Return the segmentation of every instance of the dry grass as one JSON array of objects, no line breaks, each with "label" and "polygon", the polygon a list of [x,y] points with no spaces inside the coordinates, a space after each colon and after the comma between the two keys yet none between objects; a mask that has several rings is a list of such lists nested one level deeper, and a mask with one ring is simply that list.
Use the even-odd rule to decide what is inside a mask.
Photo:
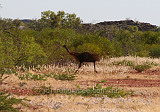
[{"label": "dry grass", "polygon": [[[28,103],[33,106],[29,107],[22,108],[20,109],[26,112],[64,112],[160,112],[160,87],[120,87],[127,90],[131,90],[135,91],[135,95],[123,98],[119,98],[97,97],[87,97],[68,95],[41,95],[37,96],[25,95],[14,95],[15,97],[22,98],[26,98],[32,100]],[[83,66],[76,75],[77,75],[76,80],[72,81],[64,81],[56,80],[52,78],[49,78],[45,81],[21,80],[16,76],[12,74],[9,78],[5,80],[0,89],[19,88],[31,89],[35,87],[50,86],[54,89],[74,89],[78,87],[84,88],[91,87],[96,84],[91,81],[100,81],[110,79],[133,79],[160,80],[160,72],[155,72],[157,73],[151,75],[147,72],[139,73],[135,72],[132,67],[124,66],[112,65],[113,62],[126,60],[131,61],[135,64],[152,63],[156,63],[158,66],[152,66],[151,71],[155,71],[160,69],[160,59],[143,58],[137,57],[132,57],[128,57],[112,58],[111,59],[103,60],[97,63],[97,69],[98,73],[93,73],[93,67],[92,63]],[[77,67],[74,63],[64,67],[59,67],[54,65],[46,66],[39,67],[39,69],[30,69],[28,72],[33,74],[40,73],[46,74],[51,73],[58,74],[65,73],[69,74],[73,74]],[[19,75],[25,74],[23,72],[18,71]],[[87,82],[87,84],[83,84],[80,82]],[[23,82],[25,84],[20,86]]]}]

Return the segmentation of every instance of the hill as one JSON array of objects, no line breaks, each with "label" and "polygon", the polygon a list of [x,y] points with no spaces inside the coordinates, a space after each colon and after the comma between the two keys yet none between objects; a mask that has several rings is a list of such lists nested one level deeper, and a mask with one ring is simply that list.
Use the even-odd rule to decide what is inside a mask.
[{"label": "hill", "polygon": [[114,26],[120,29],[129,29],[127,28],[131,26],[135,26],[137,27],[139,31],[156,31],[158,27],[158,26],[150,24],[150,23],[139,22],[131,20],[122,20],[120,21],[106,21],[95,24],[83,24],[83,28],[89,30],[96,30],[98,29],[105,30],[107,27]]}]

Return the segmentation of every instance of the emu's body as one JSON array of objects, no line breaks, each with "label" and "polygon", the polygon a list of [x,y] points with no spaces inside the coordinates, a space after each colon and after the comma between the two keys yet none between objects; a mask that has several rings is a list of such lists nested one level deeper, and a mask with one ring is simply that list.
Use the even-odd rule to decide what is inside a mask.
[{"label": "emu's body", "polygon": [[62,46],[67,50],[68,53],[72,56],[78,61],[79,61],[79,66],[78,70],[80,68],[82,63],[85,62],[93,62],[94,64],[94,71],[97,72],[95,66],[95,62],[100,60],[98,55],[96,54],[92,54],[88,52],[76,53],[78,52],[70,52],[66,46],[67,45]]}]

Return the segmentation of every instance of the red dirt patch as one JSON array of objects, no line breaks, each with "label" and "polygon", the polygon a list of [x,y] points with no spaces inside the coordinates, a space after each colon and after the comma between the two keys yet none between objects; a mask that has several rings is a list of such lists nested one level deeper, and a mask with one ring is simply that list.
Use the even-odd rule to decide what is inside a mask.
[{"label": "red dirt patch", "polygon": [[[139,79],[106,79],[106,82],[103,83],[99,81],[92,81],[94,80],[88,81],[77,81],[77,83],[79,83],[81,85],[92,86],[90,85],[100,84],[104,86],[108,86],[121,87],[160,87],[160,80],[155,80]],[[17,88],[8,88],[10,89],[6,89],[0,90],[0,91],[4,91],[10,93],[18,95],[37,95],[37,92],[35,91],[33,91],[33,89]]]},{"label": "red dirt patch", "polygon": [[160,70],[148,70],[145,72],[149,75],[160,75]]},{"label": "red dirt patch", "polygon": [[145,75],[160,75],[160,70],[145,70],[147,71],[139,72],[135,71],[131,72],[132,74]]},{"label": "red dirt patch", "polygon": [[2,90],[3,91],[14,94],[19,95],[32,95],[36,94],[32,89],[28,89],[20,88],[11,88]]},{"label": "red dirt patch", "polygon": [[87,85],[88,87],[88,85],[100,83],[101,84],[104,86],[110,86],[125,87],[160,87],[160,80],[154,80],[140,79],[106,79],[106,82],[102,83],[98,81],[83,81],[79,82],[81,86],[82,85]]},{"label": "red dirt patch", "polygon": [[128,87],[160,87],[160,80],[154,80],[140,79],[107,79],[107,82],[104,83],[104,85],[111,85],[115,86]]}]

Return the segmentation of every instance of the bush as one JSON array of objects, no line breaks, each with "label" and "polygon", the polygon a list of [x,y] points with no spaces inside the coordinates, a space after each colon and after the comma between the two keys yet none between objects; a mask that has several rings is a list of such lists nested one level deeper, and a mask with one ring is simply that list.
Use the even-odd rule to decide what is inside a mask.
[{"label": "bush", "polygon": [[27,99],[18,99],[13,97],[9,97],[11,96],[2,92],[0,92],[0,112],[18,112],[20,111],[13,106],[16,105],[20,104],[24,106],[25,106],[25,103],[23,101]]},{"label": "bush", "polygon": [[159,58],[160,56],[160,45],[156,44],[158,45],[154,44],[156,45],[152,45],[149,51],[150,51],[149,55],[154,58]]},{"label": "bush", "polygon": [[75,75],[65,74],[59,74],[52,76],[57,80],[69,80],[67,81],[75,80],[76,75],[75,77]]},{"label": "bush", "polygon": [[28,73],[18,76],[19,79],[24,80],[46,80],[46,76],[43,74],[35,74]]},{"label": "bush", "polygon": [[1,85],[3,81],[9,77],[8,75],[6,76],[4,75],[9,74],[14,74],[12,73],[17,74],[17,73],[14,69],[10,69],[2,67],[1,69],[0,67],[0,83]]},{"label": "bush", "polygon": [[62,94],[73,95],[77,95],[89,97],[100,97],[105,95],[111,98],[125,97],[126,96],[131,95],[134,93],[131,91],[124,91],[126,90],[110,87],[102,88],[102,85],[98,84],[97,84],[93,87],[91,87],[86,89],[70,90],[54,90],[50,87],[48,87],[42,86],[42,87],[38,89],[37,88],[33,91],[37,92],[38,96],[40,94],[46,95],[53,94]]},{"label": "bush", "polygon": [[0,68],[6,68],[4,67],[8,68],[13,67],[15,63],[14,60],[16,60],[17,56],[17,52],[18,54],[17,49],[15,46],[12,38],[7,36],[0,35]]},{"label": "bush", "polygon": [[151,68],[151,66],[146,64],[142,64],[144,65],[137,65],[133,67],[136,71],[141,72],[146,70],[150,68]]},{"label": "bush", "polygon": [[100,54],[102,53],[101,49],[96,45],[91,43],[85,43],[82,45],[78,46],[79,51],[82,52],[89,52],[93,53]]},{"label": "bush", "polygon": [[18,76],[19,79],[24,80],[36,80],[34,81],[39,80],[45,80],[43,81],[47,80],[48,77],[53,78],[57,80],[69,80],[67,81],[75,80],[75,78],[76,76],[72,74],[37,74],[28,73]]},{"label": "bush", "polygon": [[111,63],[114,65],[119,65],[130,66],[134,66],[134,63],[131,61],[125,60],[121,60],[123,61],[116,61]]},{"label": "bush", "polygon": [[32,37],[28,37],[26,36],[22,39],[21,46],[19,53],[18,59],[16,61],[16,65],[20,66],[23,65],[26,67],[30,67],[39,65],[44,64],[47,58],[46,54],[45,53],[39,44],[36,43],[34,38]]}]

